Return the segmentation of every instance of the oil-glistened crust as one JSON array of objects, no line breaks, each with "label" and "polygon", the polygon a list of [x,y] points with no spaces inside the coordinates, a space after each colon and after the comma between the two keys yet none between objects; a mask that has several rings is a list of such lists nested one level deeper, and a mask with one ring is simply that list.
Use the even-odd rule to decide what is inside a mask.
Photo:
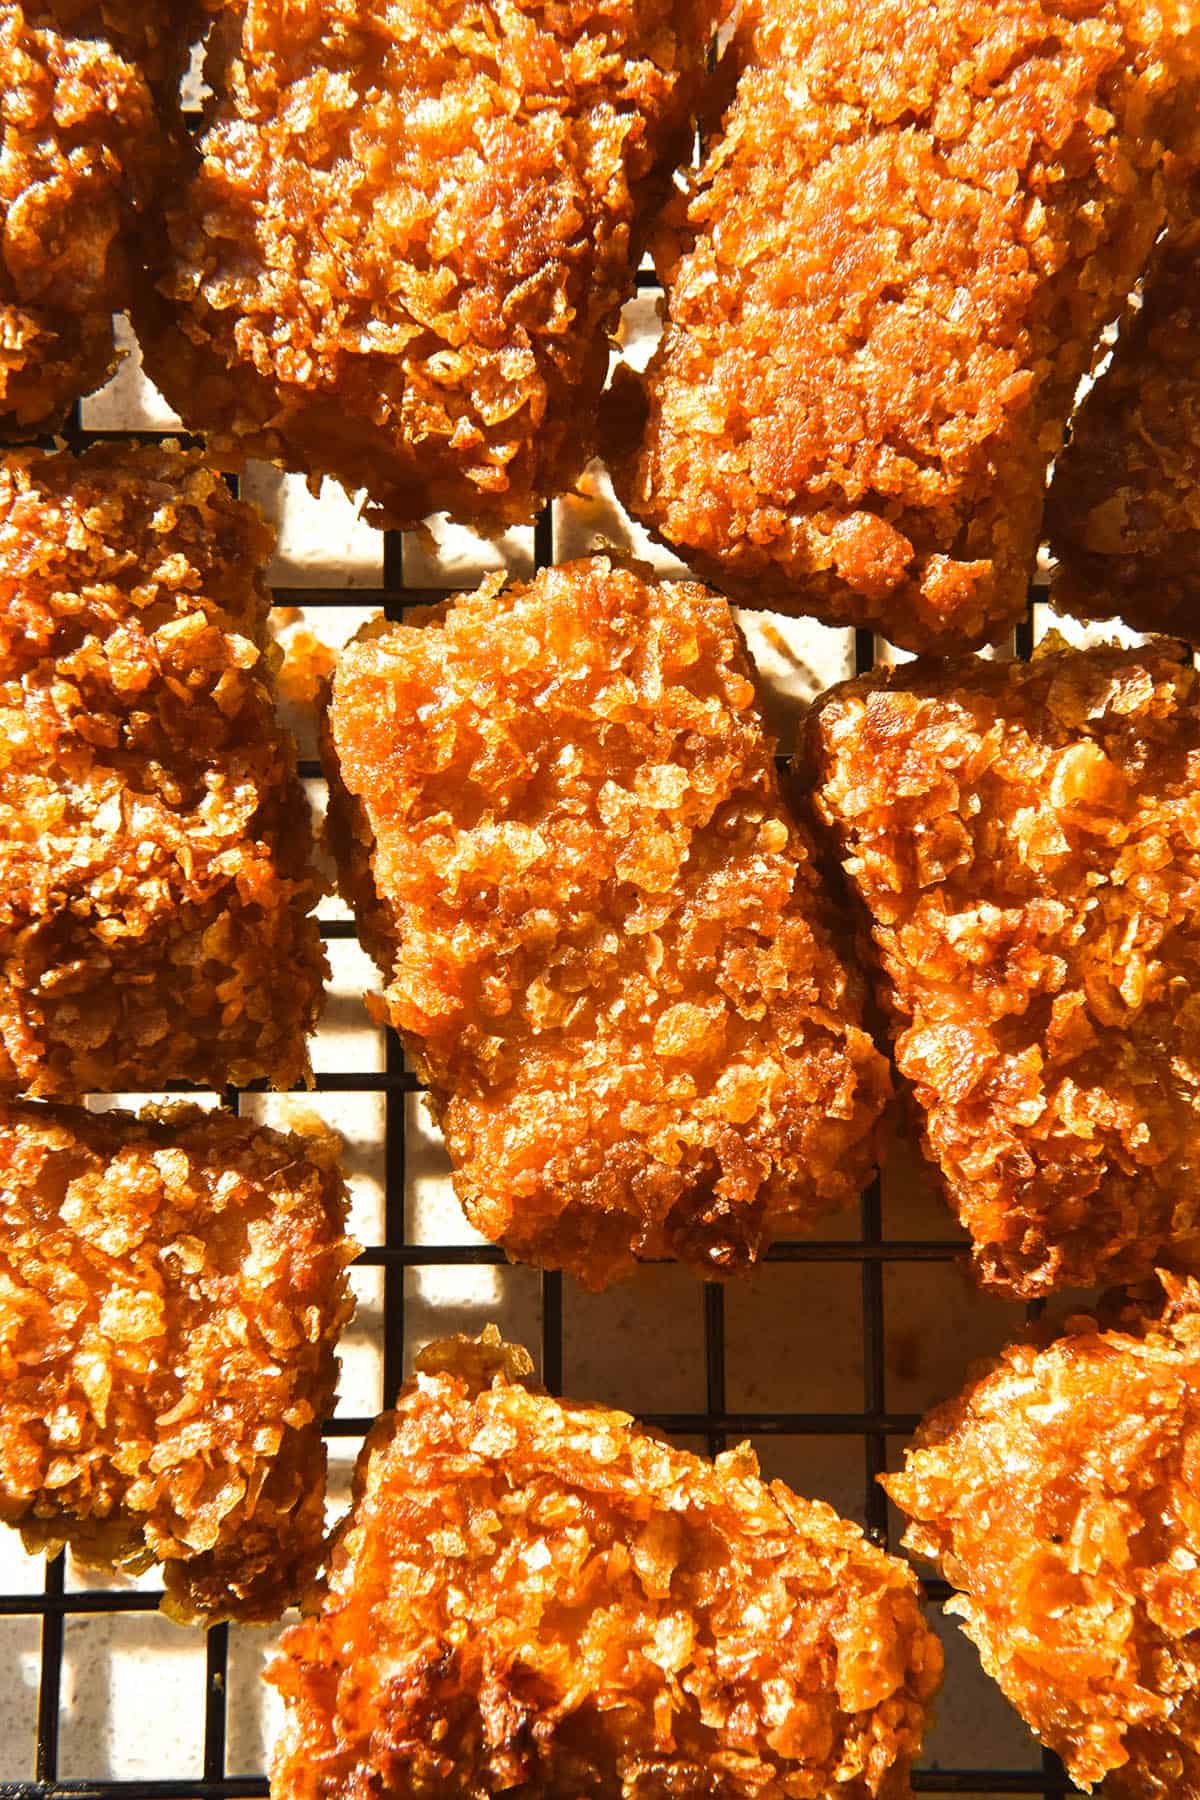
[{"label": "oil-glistened crust", "polygon": [[1067,1336],[1042,1352],[1021,1345],[926,1420],[904,1471],[884,1484],[910,1521],[905,1547],[939,1562],[960,1595],[951,1604],[1009,1699],[1084,1787],[1107,1777],[1104,1792],[1125,1800],[1191,1800],[1200,1790],[1200,1283],[1167,1279],[1169,1302],[1162,1321],[1104,1333],[1088,1318],[1072,1320]]},{"label": "oil-glistened crust", "polygon": [[95,448],[79,459],[25,452],[0,464],[0,1092],[72,1099],[88,1091],[158,1090],[175,1078],[215,1086],[264,1078],[288,1087],[309,1075],[307,1042],[320,1006],[325,959],[312,909],[319,896],[307,802],[297,775],[294,743],[278,726],[264,630],[269,597],[260,574],[273,542],[268,527],[199,456],[170,447]]},{"label": "oil-glistened crust", "polygon": [[926,1146],[973,1241],[977,1270],[986,1282],[1027,1298],[1061,1287],[1140,1280],[1160,1257],[1200,1255],[1200,1202],[1191,1173],[1200,1157],[1200,677],[1168,640],[1141,650],[1060,651],[1026,665],[965,659],[857,679],[819,702],[807,726],[801,762],[854,889],[865,907],[896,1042],[896,1059],[922,1114]]},{"label": "oil-glistened crust", "polygon": [[764,1484],[748,1445],[706,1462],[643,1431],[627,1415],[532,1393],[504,1371],[506,1346],[481,1344],[434,1346],[419,1362],[422,1372],[370,1434],[357,1467],[354,1506],[335,1543],[320,1612],[288,1632],[269,1675],[289,1707],[272,1774],[272,1800],[331,1800],[376,1793],[481,1800],[500,1791],[597,1800],[620,1792],[634,1800],[703,1795],[735,1800],[901,1800],[941,1674],[941,1647],[922,1621],[913,1573],[824,1505],[801,1501],[781,1483]]},{"label": "oil-glistened crust", "polygon": [[323,1543],[325,1462],[320,1424],[333,1405],[337,1336],[353,1310],[344,1269],[355,1249],[344,1236],[346,1198],[332,1133],[283,1134],[228,1115],[187,1106],[97,1116],[64,1108],[0,1102],[0,1519],[20,1527],[29,1548],[55,1550],[65,1541],[85,1564],[132,1571],[163,1563],[167,1610],[179,1618],[275,1618],[314,1579]]},{"label": "oil-glistened crust", "polygon": [[772,1235],[852,1201],[872,1174],[889,1086],[886,1064],[861,1026],[861,984],[837,951],[810,841],[786,812],[744,649],[725,601],[694,584],[655,583],[599,557],[544,572],[527,586],[490,583],[425,624],[370,629],[345,651],[335,678],[328,733],[334,842],[346,891],[387,980],[385,1006],[429,1082],[454,1166],[456,1188],[474,1224],[520,1259],[569,1269],[593,1286],[629,1270],[636,1256],[677,1256],[708,1273],[736,1270],[755,1258]]},{"label": "oil-glistened crust", "polygon": [[625,503],[704,575],[743,602],[872,628],[916,651],[963,649],[999,638],[1023,610],[1039,534],[1045,475],[1101,327],[1120,313],[1165,218],[1164,149],[1195,122],[1200,21],[1190,0],[1152,7],[1139,0],[967,0],[777,0],[743,7],[734,50],[741,81],[723,127],[688,192],[675,203],[656,252],[670,307],[665,335],[643,378],[620,372],[604,436]]}]

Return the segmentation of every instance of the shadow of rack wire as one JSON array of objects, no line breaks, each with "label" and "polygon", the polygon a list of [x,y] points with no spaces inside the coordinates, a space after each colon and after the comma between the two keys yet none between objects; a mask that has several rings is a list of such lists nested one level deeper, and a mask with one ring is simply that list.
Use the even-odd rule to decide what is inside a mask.
[{"label": "shadow of rack wire", "polygon": [[[848,1240],[813,1238],[774,1244],[767,1263],[856,1267],[861,1295],[862,1404],[844,1411],[736,1411],[727,1402],[726,1304],[721,1284],[696,1284],[696,1305],[701,1311],[704,1404],[698,1410],[638,1415],[668,1435],[705,1443],[711,1455],[744,1438],[837,1438],[859,1443],[861,1457],[862,1519],[877,1542],[889,1543],[888,1506],[875,1478],[887,1468],[888,1445],[911,1435],[919,1418],[885,1409],[884,1271],[906,1264],[951,1263],[962,1255],[962,1240],[887,1238],[878,1181],[861,1199],[861,1236]],[[268,1794],[266,1773],[227,1775],[229,1629],[220,1625],[206,1631],[201,1777],[181,1780],[172,1768],[137,1779],[59,1778],[65,1632],[69,1620],[90,1615],[154,1612],[162,1594],[144,1589],[68,1590],[61,1557],[47,1564],[41,1593],[0,1593],[0,1618],[40,1619],[34,1779],[0,1781],[0,1800],[237,1800]],[[314,1077],[317,1094],[383,1094],[385,1118],[384,1241],[366,1246],[360,1265],[382,1269],[382,1373],[386,1404],[404,1376],[406,1271],[505,1263],[502,1253],[489,1245],[406,1242],[406,1101],[420,1089],[394,1033],[388,1031],[383,1069],[322,1071]],[[403,534],[388,531],[383,538],[382,587],[276,588],[276,605],[318,609],[368,605],[399,621],[410,607],[441,599],[451,590],[406,585]],[[1039,1767],[918,1767],[912,1780],[916,1792],[973,1796],[1029,1795],[1054,1800],[1076,1793],[1056,1758],[1045,1754]],[[562,1391],[566,1290],[557,1272],[540,1275],[541,1377],[552,1391]],[[174,440],[196,442],[178,429],[86,431],[78,407],[63,438],[77,452],[96,442]],[[537,520],[533,535],[533,563],[538,569],[555,561],[553,516],[549,507]],[[360,1438],[371,1420],[341,1415],[325,1424],[328,1438]],[[854,659],[860,672],[874,665],[872,634],[858,632]],[[1016,654],[1028,656],[1033,642],[1031,610],[1017,632]],[[321,925],[326,939],[355,937],[353,924],[337,919]],[[949,1595],[945,1582],[925,1580],[925,1594],[936,1609]],[[319,764],[303,760],[300,774],[312,783],[322,780]],[[222,1103],[237,1112],[241,1093],[229,1088]],[[655,276],[643,269],[638,288],[654,292]]]}]

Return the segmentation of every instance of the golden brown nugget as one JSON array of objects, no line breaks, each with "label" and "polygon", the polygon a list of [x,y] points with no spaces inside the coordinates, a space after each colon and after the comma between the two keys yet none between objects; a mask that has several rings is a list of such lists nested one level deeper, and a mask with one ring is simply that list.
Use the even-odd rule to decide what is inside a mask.
[{"label": "golden brown nugget", "polygon": [[479,1342],[460,1339],[429,1347],[393,1412],[377,1421],[358,1461],[352,1510],[336,1536],[319,1612],[287,1632],[268,1674],[289,1708],[270,1783],[273,1800],[340,1800],[352,1794],[486,1796],[507,1790],[579,1800],[580,1796],[712,1795],[724,1799],[901,1800],[941,1676],[941,1646],[922,1620],[914,1575],[826,1505],[802,1501],[780,1482],[764,1483],[748,1444],[708,1462],[671,1446],[617,1411],[559,1401],[522,1383],[532,1367],[524,1352],[501,1344],[494,1328]]},{"label": "golden brown nugget", "polygon": [[1059,0],[749,0],[734,39],[738,91],[698,176],[674,206],[656,253],[669,304],[666,334],[644,377],[619,374],[606,435],[618,491],[633,513],[738,601],[875,629],[915,651],[964,648],[1000,638],[1022,611],[1037,548],[1046,474],[1101,326],[1120,314],[1165,217],[1164,148],[1194,120],[1200,64],[1200,13],[1192,0]]},{"label": "golden brown nugget", "polygon": [[621,305],[632,291],[648,210],[686,148],[710,38],[725,0],[573,0],[548,8],[539,0],[410,0],[383,8],[373,0],[341,0],[337,7],[270,0],[230,0],[217,19],[206,65],[213,94],[189,176],[167,205],[165,258],[155,302],[148,295],[137,317],[149,372],[190,426],[209,432],[212,450],[231,467],[250,454],[366,489],[382,520],[405,526],[441,509],[491,531],[531,518],[542,499],[570,485],[591,452],[596,409]]},{"label": "golden brown nugget", "polygon": [[68,22],[59,27],[54,6],[0,2],[0,436],[29,436],[56,428],[74,401],[102,385],[116,363],[112,314],[129,306],[139,266],[137,225],[162,174],[164,147],[149,88],[141,72],[102,36],[74,35]]},{"label": "golden brown nugget", "polygon": [[900,1072],[912,1087],[927,1148],[973,1241],[976,1270],[986,1284],[1029,1298],[1059,1288],[1138,1280],[1164,1252],[1200,1254],[1200,1200],[1191,1173],[1200,1157],[1200,677],[1168,640],[1137,650],[1059,651],[1027,665],[964,659],[862,678],[834,690],[811,714],[801,751],[801,770],[866,914]]},{"label": "golden brown nugget", "polygon": [[1200,179],[1194,179],[1177,227],[1165,241],[1146,287],[1142,307],[1126,321],[1110,367],[1089,394],[1073,423],[1070,446],[1058,462],[1049,495],[1047,517],[1051,546],[1058,560],[1050,595],[1059,610],[1087,618],[1119,617],[1139,631],[1171,631],[1195,641],[1200,637]]},{"label": "golden brown nugget", "polygon": [[28,1548],[56,1552],[65,1541],[83,1563],[132,1572],[163,1563],[167,1611],[177,1617],[274,1619],[314,1578],[323,1543],[325,1456],[320,1427],[335,1394],[337,1337],[354,1310],[344,1269],[356,1251],[344,1234],[346,1203],[335,1135],[311,1123],[303,1136],[188,1106],[94,1116],[69,1108],[0,1103],[0,1519],[20,1527]]},{"label": "golden brown nugget", "polygon": [[601,557],[546,571],[505,591],[499,578],[417,624],[366,631],[340,658],[326,732],[334,847],[364,941],[387,978],[384,1003],[426,1081],[451,1154],[456,1189],[473,1224],[516,1258],[570,1270],[591,1287],[630,1271],[635,1257],[677,1256],[709,1275],[744,1268],[784,1226],[801,1227],[856,1197],[873,1172],[890,1077],[861,1023],[861,983],[836,950],[810,841],[786,813],[743,646],[726,602],[693,584],[654,583]]},{"label": "golden brown nugget", "polygon": [[201,456],[169,447],[95,448],[79,459],[26,452],[0,463],[0,1092],[71,1099],[91,1090],[159,1089],[175,1078],[218,1086],[261,1078],[288,1087],[309,1077],[307,1042],[320,1008],[325,959],[312,909],[320,895],[307,802],[296,772],[295,745],[278,724],[264,628],[270,597],[260,574],[274,539],[259,513],[236,500]]},{"label": "golden brown nugget", "polygon": [[1064,1759],[1074,1781],[1086,1788],[1107,1776],[1104,1792],[1122,1800],[1196,1800],[1200,1789],[1200,1284],[1166,1278],[1169,1303],[1161,1321],[1103,1333],[1090,1317],[1071,1320],[1065,1337],[1044,1351],[1018,1345],[926,1420],[900,1474],[883,1483],[910,1520],[905,1547],[938,1562],[960,1594],[949,1603],[980,1650],[984,1665],[1038,1736]]}]

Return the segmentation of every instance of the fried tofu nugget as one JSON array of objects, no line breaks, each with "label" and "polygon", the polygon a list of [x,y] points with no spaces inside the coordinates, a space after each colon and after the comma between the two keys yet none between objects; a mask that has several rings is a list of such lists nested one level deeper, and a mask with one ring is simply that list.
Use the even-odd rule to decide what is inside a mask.
[{"label": "fried tofu nugget", "polygon": [[138,222],[162,176],[165,151],[149,87],[141,71],[103,36],[74,35],[70,23],[58,24],[54,6],[0,2],[0,437],[30,436],[57,428],[75,400],[101,386],[117,363],[111,314],[129,307],[139,266]]},{"label": "fried tofu nugget", "polygon": [[673,209],[656,254],[669,305],[665,335],[643,378],[619,370],[605,434],[618,492],[630,510],[716,584],[742,602],[872,628],[914,651],[951,651],[999,639],[1023,610],[1039,537],[1045,478],[1100,329],[1120,314],[1166,216],[1164,149],[1194,121],[1200,68],[1200,10],[1185,0],[748,0],[734,42],[737,94],[697,176]]},{"label": "fried tofu nugget", "polygon": [[1019,1296],[1145,1278],[1163,1253],[1200,1254],[1200,1202],[1191,1173],[1200,1158],[1200,677],[1167,639],[1141,650],[1059,651],[1025,664],[968,658],[861,678],[831,691],[809,718],[799,764],[870,924],[882,1003],[892,1018],[897,1068],[910,1085],[923,1122],[925,1146],[973,1240],[976,1269],[985,1283]]},{"label": "fried tofu nugget", "polygon": [[67,1542],[83,1563],[132,1572],[163,1563],[167,1611],[175,1617],[273,1619],[312,1582],[323,1546],[325,1458],[320,1425],[333,1404],[338,1334],[353,1312],[345,1270],[356,1248],[345,1236],[346,1199],[335,1136],[310,1120],[303,1136],[183,1104],[135,1116],[0,1101],[0,1520],[20,1527],[27,1546],[54,1554]]},{"label": "fried tofu nugget", "polygon": [[190,426],[208,431],[213,452],[234,467],[248,454],[366,489],[381,521],[408,526],[441,509],[491,531],[531,518],[542,499],[570,485],[592,450],[594,418],[620,308],[632,290],[648,210],[685,150],[711,36],[724,0],[462,0],[371,5],[364,0],[227,0],[210,39],[206,78],[214,91],[189,176],[167,205],[160,291],[136,315],[149,372]]},{"label": "fried tofu nugget", "polygon": [[925,1420],[903,1473],[884,1480],[889,1493],[911,1520],[905,1547],[940,1564],[960,1594],[948,1606],[962,1617],[987,1669],[1040,1738],[1064,1759],[1074,1781],[1086,1788],[1107,1776],[1105,1792],[1122,1800],[1196,1800],[1200,1789],[1200,1283],[1164,1277],[1169,1302],[1161,1319],[1103,1333],[1090,1317],[1071,1320],[1065,1337],[1043,1351],[1019,1345]]},{"label": "fried tofu nugget", "polygon": [[309,1076],[307,1042],[321,1004],[325,958],[312,908],[320,895],[308,805],[297,775],[295,745],[278,724],[264,629],[270,597],[260,574],[273,542],[269,528],[198,455],[174,447],[101,447],[79,458],[26,451],[0,462],[0,1092],[68,1099],[92,1090],[160,1089],[175,1078],[216,1086],[262,1078],[287,1087]]},{"label": "fried tofu nugget", "polygon": [[861,985],[836,948],[810,841],[787,814],[744,647],[725,601],[694,584],[658,583],[600,557],[544,571],[531,583],[503,589],[499,577],[419,624],[368,629],[340,658],[326,729],[333,845],[364,940],[386,977],[385,1007],[427,1082],[451,1154],[456,1189],[474,1225],[516,1258],[568,1269],[592,1287],[630,1271],[635,1257],[677,1256],[709,1275],[743,1268],[784,1225],[803,1225],[855,1198],[872,1174],[889,1083],[888,1067],[861,1026]]},{"label": "fried tofu nugget", "polygon": [[914,1574],[825,1505],[802,1501],[780,1482],[764,1484],[748,1444],[708,1462],[672,1447],[619,1412],[561,1401],[522,1385],[532,1366],[523,1352],[501,1344],[493,1327],[482,1339],[432,1345],[418,1361],[419,1375],[368,1436],[356,1470],[353,1508],[335,1538],[320,1612],[287,1632],[268,1676],[288,1705],[271,1781],[272,1800],[334,1800],[355,1793],[484,1797],[503,1790],[551,1796],[722,1796],[729,1800],[896,1800],[910,1793],[908,1771],[941,1678],[941,1646],[922,1620]]},{"label": "fried tofu nugget", "polygon": [[1050,543],[1058,562],[1050,594],[1056,608],[1086,618],[1119,617],[1139,631],[1170,631],[1200,641],[1200,175],[1192,183],[1177,226],[1167,238],[1146,286],[1141,310],[1132,313],[1120,337],[1111,366],[1089,394],[1074,421],[1070,446],[1059,460],[1050,490],[1047,515]]}]

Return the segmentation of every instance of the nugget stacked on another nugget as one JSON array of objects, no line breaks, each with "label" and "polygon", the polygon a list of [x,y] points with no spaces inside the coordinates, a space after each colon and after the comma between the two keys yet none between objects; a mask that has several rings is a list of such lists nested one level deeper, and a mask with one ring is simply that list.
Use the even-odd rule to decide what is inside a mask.
[{"label": "nugget stacked on another nugget", "polygon": [[0,1103],[0,1519],[20,1526],[29,1547],[56,1550],[66,1541],[83,1562],[132,1571],[163,1562],[167,1610],[177,1617],[275,1618],[314,1577],[322,1545],[325,1456],[320,1426],[334,1399],[336,1339],[353,1310],[344,1270],[355,1250],[344,1234],[346,1198],[333,1134],[310,1127],[303,1137],[188,1106],[148,1112],[141,1121],[123,1112],[96,1116],[66,1108]]},{"label": "nugget stacked on another nugget", "polygon": [[1200,676],[1162,639],[1144,650],[1061,651],[1027,665],[966,659],[853,680],[819,702],[808,724],[800,762],[854,888],[865,907],[896,1037],[896,1060],[923,1114],[926,1147],[974,1241],[976,1267],[986,1282],[1020,1295],[1143,1278],[1163,1253],[1200,1256],[1200,1199],[1191,1175],[1200,1159]]},{"label": "nugget stacked on another nugget", "polygon": [[79,458],[23,453],[0,464],[0,1092],[70,1099],[90,1090],[159,1089],[169,1080],[297,1083],[308,1076],[307,1037],[319,1009],[325,960],[312,908],[319,896],[307,802],[297,776],[294,745],[277,723],[264,633],[269,597],[260,573],[273,539],[257,511],[237,501],[201,456],[172,448],[103,448]]},{"label": "nugget stacked on another nugget", "polygon": [[677,202],[656,253],[669,304],[666,334],[644,377],[619,374],[606,434],[618,490],[628,506],[705,576],[742,601],[873,628],[912,650],[947,650],[997,640],[1022,612],[1038,541],[1045,477],[1100,328],[1120,314],[1166,215],[1165,149],[1194,122],[1200,69],[1200,17],[1191,0],[1086,0],[748,0],[733,43],[738,93],[690,191]]},{"label": "nugget stacked on another nugget", "polygon": [[209,431],[214,452],[236,466],[247,453],[365,489],[390,524],[411,524],[440,509],[493,530],[532,517],[541,499],[568,486],[590,455],[594,417],[620,307],[632,290],[647,209],[690,140],[689,125],[722,0],[518,0],[288,6],[282,0],[230,0],[217,18],[206,73],[214,93],[189,178],[167,207],[165,261],[156,302],[147,298],[137,317],[149,372],[191,426]]},{"label": "nugget stacked on another nugget", "polygon": [[1057,464],[1048,502],[1049,537],[1058,562],[1050,597],[1059,609],[1089,618],[1118,616],[1140,631],[1174,631],[1195,641],[1200,637],[1200,179],[1196,177],[1180,207],[1178,221],[1158,253],[1140,308],[1127,319],[1110,368],[1090,392],[1074,422],[1070,446]]},{"label": "nugget stacked on another nugget", "polygon": [[1042,1352],[1020,1345],[925,1421],[903,1473],[886,1480],[887,1490],[912,1521],[904,1541],[913,1552],[938,1560],[961,1595],[950,1603],[1009,1699],[1084,1787],[1107,1777],[1105,1792],[1129,1800],[1194,1800],[1200,1785],[1200,1286],[1166,1278],[1169,1301],[1161,1321],[1104,1333],[1088,1318],[1072,1320],[1066,1337]]},{"label": "nugget stacked on another nugget", "polygon": [[622,1413],[559,1401],[521,1385],[530,1361],[491,1334],[430,1347],[393,1413],[376,1422],[357,1464],[354,1507],[336,1537],[320,1613],[288,1631],[267,1677],[284,1693],[289,1712],[272,1771],[272,1800],[326,1800],[366,1792],[476,1796],[504,1791],[560,1796],[719,1794],[733,1800],[834,1794],[846,1800],[901,1800],[941,1674],[941,1647],[921,1619],[914,1575],[824,1505],[801,1501],[781,1483],[764,1484],[748,1445],[708,1463],[645,1432]]},{"label": "nugget stacked on another nugget", "polygon": [[853,1200],[871,1175],[889,1083],[886,1065],[860,1024],[861,986],[836,949],[810,843],[787,815],[741,641],[726,603],[695,584],[653,582],[598,558],[549,570],[504,592],[498,579],[420,624],[369,629],[342,654],[326,729],[334,848],[367,945],[387,976],[386,1008],[430,1084],[464,1206],[478,1228],[519,1258],[569,1269],[593,1286],[629,1269],[635,1256],[676,1255],[708,1273],[732,1271],[755,1257],[773,1233]]},{"label": "nugget stacked on another nugget", "polygon": [[[28,436],[57,427],[74,401],[102,385],[116,362],[111,314],[128,307],[139,261],[134,239],[137,222],[162,174],[164,147],[144,75],[103,36],[75,35],[53,6],[0,2],[0,414],[0,436]],[[80,33],[91,33],[93,18],[80,20]]]}]

